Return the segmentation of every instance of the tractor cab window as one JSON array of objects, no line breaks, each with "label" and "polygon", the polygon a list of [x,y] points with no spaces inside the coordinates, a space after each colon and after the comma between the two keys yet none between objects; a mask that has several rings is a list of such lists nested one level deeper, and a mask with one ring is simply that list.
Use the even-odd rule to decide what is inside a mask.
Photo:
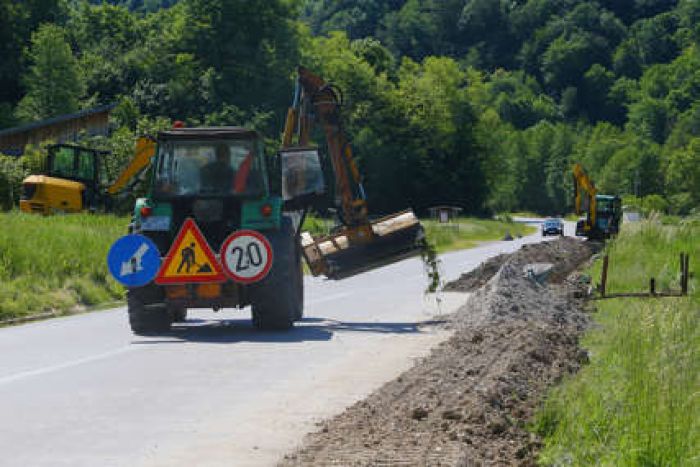
[{"label": "tractor cab window", "polygon": [[246,140],[204,142],[200,141],[171,141],[160,144],[156,175],[156,193],[166,196],[199,196],[203,195],[222,196],[234,195],[245,196],[258,196],[265,193],[264,174],[258,145],[254,141]]}]

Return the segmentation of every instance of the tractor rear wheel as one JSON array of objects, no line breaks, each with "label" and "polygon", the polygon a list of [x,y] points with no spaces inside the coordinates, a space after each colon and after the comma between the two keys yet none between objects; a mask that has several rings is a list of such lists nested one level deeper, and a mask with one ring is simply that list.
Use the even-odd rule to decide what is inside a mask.
[{"label": "tractor rear wheel", "polygon": [[163,301],[162,290],[156,286],[150,285],[144,287],[127,289],[127,303],[129,318],[129,322],[133,333],[139,335],[149,335],[157,333],[161,333],[169,331],[173,320],[171,314]]},{"label": "tractor rear wheel", "polygon": [[302,319],[304,298],[303,285],[303,274],[299,242],[294,228],[291,219],[283,216],[281,230],[267,234],[273,249],[273,264],[267,276],[258,283],[251,285],[252,318],[255,327],[262,330],[282,330],[291,328],[294,322]]}]

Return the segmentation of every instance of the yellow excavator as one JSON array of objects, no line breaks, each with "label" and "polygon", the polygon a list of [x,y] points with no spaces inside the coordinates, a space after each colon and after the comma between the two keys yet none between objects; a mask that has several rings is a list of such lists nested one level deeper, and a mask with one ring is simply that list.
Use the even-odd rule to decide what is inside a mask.
[{"label": "yellow excavator", "polygon": [[110,152],[93,149],[71,144],[55,144],[48,147],[45,173],[41,175],[30,175],[23,180],[20,198],[20,211],[48,215],[56,213],[74,213],[86,211],[107,211],[111,209],[113,197],[125,189],[130,180],[138,181],[137,176],[147,168],[155,152],[155,142],[148,138],[143,137],[138,140],[134,157],[114,182],[109,185],[103,159],[109,156]]},{"label": "yellow excavator", "polygon": [[576,223],[576,235],[599,240],[615,236],[619,231],[622,215],[621,198],[617,196],[598,194],[598,190],[581,165],[577,163],[573,168],[574,196],[574,204],[576,215],[586,215]]},{"label": "yellow excavator", "polygon": [[[319,125],[325,137],[328,152],[335,178],[335,189],[340,225],[331,234],[315,238],[306,231],[301,234],[302,252],[313,275],[323,275],[332,279],[340,279],[402,259],[420,252],[425,242],[424,230],[413,211],[409,209],[370,221],[366,198],[360,174],[355,162],[351,146],[342,128],[340,110],[342,104],[341,91],[303,67],[299,67],[294,99],[287,115],[280,158],[291,153],[309,151],[312,130],[315,124]],[[286,179],[282,173],[283,193]]]}]

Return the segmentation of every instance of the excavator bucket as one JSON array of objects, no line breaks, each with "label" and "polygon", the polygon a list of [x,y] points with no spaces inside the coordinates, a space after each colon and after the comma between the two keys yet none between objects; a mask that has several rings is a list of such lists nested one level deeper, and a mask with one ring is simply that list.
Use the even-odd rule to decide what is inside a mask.
[{"label": "excavator bucket", "polygon": [[411,209],[375,220],[364,226],[352,227],[343,226],[340,230],[329,235],[315,238],[307,232],[303,232],[301,236],[302,251],[313,276],[323,275],[330,279],[342,279],[419,254],[425,246],[424,229]]}]

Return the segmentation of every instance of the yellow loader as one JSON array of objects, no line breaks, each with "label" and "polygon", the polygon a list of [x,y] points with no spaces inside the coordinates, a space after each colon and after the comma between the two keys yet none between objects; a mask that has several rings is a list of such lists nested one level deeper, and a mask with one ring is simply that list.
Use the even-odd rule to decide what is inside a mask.
[{"label": "yellow loader", "polygon": [[49,146],[45,174],[31,175],[23,179],[20,199],[20,211],[48,215],[58,213],[75,213],[87,211],[110,211],[112,204],[112,197],[121,191],[133,179],[148,166],[155,150],[155,143],[147,138],[140,138],[137,144],[136,155],[114,183],[108,183],[104,160],[111,153],[71,144],[56,144]]}]

